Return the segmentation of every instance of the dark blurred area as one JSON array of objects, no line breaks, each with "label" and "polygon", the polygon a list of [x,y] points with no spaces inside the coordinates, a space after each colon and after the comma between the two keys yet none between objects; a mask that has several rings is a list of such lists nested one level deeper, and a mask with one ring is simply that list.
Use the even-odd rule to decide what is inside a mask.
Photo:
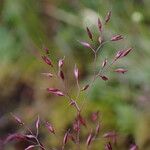
[{"label": "dark blurred area", "polygon": [[[124,35],[125,40],[114,44],[109,44],[103,48],[103,53],[99,54],[97,65],[98,66],[106,56],[112,57],[116,51],[121,48],[127,48],[131,46],[134,48],[133,52],[127,57],[118,63],[117,66],[124,66],[129,70],[127,74],[121,75],[109,73],[111,80],[106,83],[98,79],[88,94],[85,116],[88,116],[91,111],[101,110],[102,116],[102,121],[103,127],[102,132],[108,130],[115,130],[120,134],[119,141],[119,150],[126,150],[131,143],[136,142],[140,150],[150,150],[150,136],[149,132],[150,124],[150,37],[150,0],[0,0],[0,141],[7,137],[10,133],[23,132],[22,128],[16,125],[10,114],[11,112],[18,115],[33,128],[36,117],[39,113],[41,118],[50,120],[56,127],[56,129],[66,129],[70,124],[72,120],[74,112],[68,108],[68,105],[64,98],[53,97],[46,93],[45,88],[54,85],[58,85],[57,81],[50,80],[42,76],[41,73],[49,71],[48,67],[42,61],[41,56],[44,47],[50,48],[50,56],[53,62],[57,62],[59,58],[65,57],[65,69],[70,89],[73,95],[76,88],[73,76],[73,69],[75,62],[78,66],[80,71],[80,76],[81,84],[87,83],[90,80],[93,69],[93,56],[90,50],[84,48],[79,44],[78,40],[88,40],[85,28],[89,26],[92,30],[98,37],[98,32],[96,26],[98,17],[103,18],[110,9],[112,12],[112,17],[110,23],[107,27],[105,32],[106,36],[111,35],[116,33]],[[45,130],[41,129],[41,138],[45,145],[58,148],[60,138],[51,137]],[[5,148],[11,150],[21,150],[25,148],[28,143],[14,143]],[[94,144],[94,149],[101,147],[101,143]],[[68,118],[65,121],[64,116]]]}]

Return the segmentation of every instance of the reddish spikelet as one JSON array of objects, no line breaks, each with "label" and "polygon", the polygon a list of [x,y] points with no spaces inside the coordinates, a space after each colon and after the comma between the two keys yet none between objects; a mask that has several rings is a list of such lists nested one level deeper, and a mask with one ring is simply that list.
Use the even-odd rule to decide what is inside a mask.
[{"label": "reddish spikelet", "polygon": [[99,117],[99,111],[92,113],[91,118],[93,122],[97,121]]},{"label": "reddish spikelet", "polygon": [[122,54],[122,57],[124,57],[128,55],[131,51],[132,49],[133,51],[133,48],[129,48],[123,51],[125,52]]},{"label": "reddish spikelet", "polygon": [[58,65],[59,68],[62,68],[64,64],[64,62],[65,56],[64,58],[59,60]]},{"label": "reddish spikelet", "polygon": [[105,145],[105,150],[112,150],[112,146],[110,142]]},{"label": "reddish spikelet", "polygon": [[47,64],[53,67],[52,62],[47,56],[42,56],[42,58],[46,64]]},{"label": "reddish spikelet", "polygon": [[53,77],[53,74],[52,73],[43,73],[41,74],[47,77],[51,77],[49,78]]},{"label": "reddish spikelet", "polygon": [[106,16],[105,19],[105,24],[108,23],[111,17],[111,11],[109,11]]},{"label": "reddish spikelet", "polygon": [[133,49],[132,48],[128,48],[128,49],[118,51],[115,57],[115,60],[122,58],[128,55]]},{"label": "reddish spikelet", "polygon": [[132,144],[134,145],[131,145],[129,150],[138,150],[138,146],[136,144]]},{"label": "reddish spikelet", "polygon": [[55,130],[52,125],[48,122],[46,122],[45,125],[49,132],[55,134]]},{"label": "reddish spikelet", "polygon": [[64,93],[58,89],[54,88],[47,88],[47,90],[48,92],[53,94],[57,96],[64,96]]},{"label": "reddish spikelet", "polygon": [[11,115],[15,120],[18,124],[23,125],[24,125],[24,122],[17,116],[12,113],[11,114]]},{"label": "reddish spikelet", "polygon": [[121,35],[114,35],[111,39],[111,41],[118,41],[123,39],[123,36]]},{"label": "reddish spikelet", "polygon": [[88,89],[89,88],[89,84],[85,85],[81,90],[82,91],[84,91]]},{"label": "reddish spikelet", "polygon": [[79,77],[79,71],[76,65],[75,64],[74,71],[74,75],[76,79],[77,81]]},{"label": "reddish spikelet", "polygon": [[63,145],[67,145],[65,144],[67,143],[70,130],[68,130],[65,134],[63,140]]},{"label": "reddish spikelet", "polygon": [[105,58],[102,64],[102,68],[104,68],[107,64],[108,61],[107,58]]},{"label": "reddish spikelet", "polygon": [[87,32],[87,33],[90,39],[93,41],[93,37],[92,33],[88,27],[86,28]]},{"label": "reddish spikelet", "polygon": [[59,75],[63,81],[65,79],[64,74],[62,70],[60,70],[59,73]]},{"label": "reddish spikelet", "polygon": [[86,145],[89,146],[90,146],[91,143],[93,139],[92,131],[88,136],[86,141]]},{"label": "reddish spikelet", "polygon": [[124,50],[120,50],[116,53],[115,60],[116,60],[120,58],[121,58],[121,57],[124,52]]},{"label": "reddish spikelet", "polygon": [[117,68],[119,69],[114,70],[114,72],[121,73],[123,74],[127,72],[128,70],[121,68]]},{"label": "reddish spikelet", "polygon": [[102,23],[99,17],[98,20],[98,28],[101,33],[102,31]]},{"label": "reddish spikelet", "polygon": [[105,81],[109,80],[108,79],[108,77],[101,75],[100,74],[101,79]]},{"label": "reddish spikelet", "polygon": [[91,48],[91,46],[88,42],[80,41],[81,46],[82,45],[86,48]]},{"label": "reddish spikelet", "polygon": [[106,138],[113,138],[117,136],[116,132],[112,131],[114,132],[109,132],[104,134],[103,137]]}]

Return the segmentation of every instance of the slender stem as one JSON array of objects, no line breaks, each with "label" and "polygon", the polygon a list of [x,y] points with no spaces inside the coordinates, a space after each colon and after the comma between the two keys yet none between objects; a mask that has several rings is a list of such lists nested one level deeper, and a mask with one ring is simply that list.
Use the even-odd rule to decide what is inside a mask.
[{"label": "slender stem", "polygon": [[95,53],[95,49],[91,47],[91,49],[93,52],[94,53]]},{"label": "slender stem", "polygon": [[101,48],[103,46],[109,42],[111,41],[106,41],[104,42],[98,46],[98,47],[95,52],[97,53]]},{"label": "slender stem", "polygon": [[76,98],[76,100],[79,98],[81,89],[79,84],[79,80],[77,79],[76,81],[78,90]]},{"label": "slender stem", "polygon": [[97,52],[95,52],[94,55],[94,77],[96,74],[96,64],[97,56]]},{"label": "slender stem", "polygon": [[33,136],[39,146],[40,147],[44,149],[45,150],[46,150],[39,141],[37,137],[35,136]]},{"label": "slender stem", "polygon": [[[39,127],[37,128],[36,137],[38,137],[39,131]],[[39,120],[39,116],[38,114],[38,118]]]},{"label": "slender stem", "polygon": [[97,56],[97,52],[95,52],[94,55],[94,74],[92,83],[92,85],[94,81],[96,76],[96,66]]},{"label": "slender stem", "polygon": [[[77,136],[77,150],[80,150],[80,129],[78,129]],[[78,128],[80,125],[80,123],[78,119]]]}]

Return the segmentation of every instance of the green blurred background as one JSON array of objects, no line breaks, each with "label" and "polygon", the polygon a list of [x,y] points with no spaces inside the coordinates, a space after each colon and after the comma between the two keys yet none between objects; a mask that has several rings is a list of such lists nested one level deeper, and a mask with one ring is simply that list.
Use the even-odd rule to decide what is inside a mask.
[{"label": "green blurred background", "polygon": [[[116,44],[111,44],[104,47],[103,52],[98,59],[97,65],[99,65],[105,56],[111,56],[115,53],[116,49],[132,46],[134,50],[129,56],[118,63],[118,66],[125,66],[129,70],[127,74],[121,75],[110,73],[111,80],[106,83],[98,79],[88,94],[85,112],[86,117],[92,111],[100,110],[102,117],[102,134],[105,131],[116,130],[119,134],[119,140],[120,150],[128,149],[130,143],[135,141],[141,150],[150,150],[150,136],[149,132],[150,126],[150,52],[150,0],[0,0],[0,134],[1,140],[10,133],[18,132],[24,130],[17,126],[10,116],[10,112],[17,114],[25,120],[29,125],[33,126],[38,113],[42,119],[48,119],[59,130],[60,134],[59,139],[48,134],[46,130],[41,129],[41,136],[45,144],[51,147],[59,147],[62,138],[61,135],[73,120],[74,114],[73,110],[69,108],[67,102],[62,98],[58,98],[48,95],[44,89],[47,87],[58,85],[57,81],[48,80],[41,75],[42,72],[48,71],[48,67],[42,61],[40,57],[43,47],[48,47],[50,50],[50,56],[55,63],[59,58],[66,57],[65,68],[70,90],[73,94],[76,89],[72,71],[75,63],[78,65],[80,72],[81,85],[88,82],[91,77],[93,57],[90,51],[81,47],[77,40],[89,40],[84,28],[88,25],[97,36],[99,34],[95,25],[98,17],[103,18],[106,14],[108,10],[112,10],[112,16],[110,24],[108,25],[106,34],[109,35],[116,33],[120,33],[125,36],[125,40]],[[15,146],[10,145],[5,149],[23,149],[23,143],[15,143]],[[93,149],[99,149],[101,145],[101,141],[94,144]]]}]

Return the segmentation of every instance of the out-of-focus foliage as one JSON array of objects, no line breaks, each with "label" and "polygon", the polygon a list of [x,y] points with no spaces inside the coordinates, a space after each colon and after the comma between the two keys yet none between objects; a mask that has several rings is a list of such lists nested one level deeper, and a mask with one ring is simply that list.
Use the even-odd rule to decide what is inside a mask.
[{"label": "out-of-focus foliage", "polygon": [[[34,119],[38,112],[42,117],[48,119],[53,122],[58,130],[61,128],[66,129],[72,119],[73,112],[68,107],[67,103],[62,99],[58,100],[53,97],[49,97],[46,93],[44,89],[51,84],[55,86],[55,83],[47,82],[47,80],[41,76],[41,72],[47,71],[47,67],[42,64],[41,55],[43,47],[49,47],[52,60],[55,61],[60,57],[66,56],[66,69],[68,77],[68,81],[71,91],[75,90],[74,82],[72,78],[71,69],[73,70],[74,63],[77,62],[80,70],[81,80],[85,83],[90,79],[93,65],[93,57],[90,51],[81,47],[77,40],[88,40],[84,27],[88,26],[98,35],[96,24],[98,15],[102,19],[106,14],[108,10],[112,10],[112,18],[110,23],[107,27],[105,32],[106,36],[117,33],[125,35],[125,40],[116,44],[109,44],[103,48],[103,52],[99,56],[99,62],[97,66],[100,64],[105,56],[112,56],[118,49],[131,46],[135,49],[129,57],[124,59],[116,65],[120,66],[125,65],[129,70],[126,75],[110,74],[111,79],[108,83],[98,80],[88,95],[86,109],[87,111],[86,116],[90,111],[99,109],[102,114],[103,126],[104,130],[116,130],[123,136],[118,143],[123,143],[122,146],[126,145],[135,140],[139,146],[141,150],[146,150],[150,149],[150,137],[149,133],[150,119],[150,100],[150,66],[149,68],[150,60],[150,10],[150,0],[54,0],[0,0],[0,90],[0,137],[4,137],[9,133],[13,133],[18,129],[9,117],[9,112],[14,112],[19,114],[30,124]],[[47,135],[45,131],[42,131],[45,142],[50,145],[57,145],[60,141]],[[66,114],[68,115],[66,120],[63,119]]]}]

